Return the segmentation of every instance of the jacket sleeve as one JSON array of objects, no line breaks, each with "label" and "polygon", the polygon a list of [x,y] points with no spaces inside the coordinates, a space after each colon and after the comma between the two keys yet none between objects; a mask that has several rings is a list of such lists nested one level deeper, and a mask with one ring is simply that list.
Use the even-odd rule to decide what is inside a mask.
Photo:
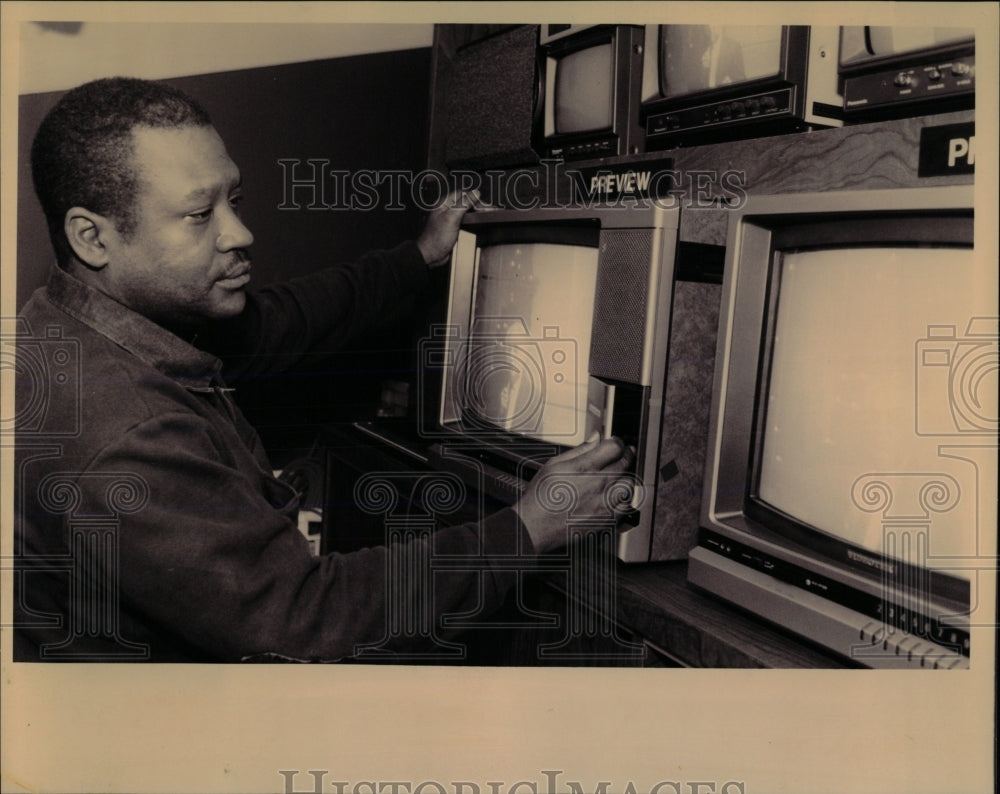
[{"label": "jacket sleeve", "polygon": [[[415,530],[407,542],[350,553],[313,557],[293,521],[281,490],[231,466],[211,424],[186,412],[149,418],[103,451],[79,482],[83,512],[102,509],[105,497],[100,473],[128,472],[144,484],[144,496],[120,517],[118,564],[122,608],[141,626],[155,626],[213,658],[234,661],[265,657],[328,662],[355,655],[362,646],[418,651],[432,644],[444,613],[487,614],[499,607],[520,570],[533,566],[534,551],[527,531],[510,508],[477,521],[425,534]],[[394,631],[402,616],[416,614],[418,631]]]},{"label": "jacket sleeve", "polygon": [[391,250],[370,252],[356,262],[334,266],[287,282],[271,285],[248,294],[246,307],[239,317],[213,324],[203,329],[196,342],[200,348],[218,355],[225,363],[226,377],[286,372],[295,367],[307,356],[340,350],[397,319],[409,301],[428,281],[428,268],[414,242],[406,242]]}]

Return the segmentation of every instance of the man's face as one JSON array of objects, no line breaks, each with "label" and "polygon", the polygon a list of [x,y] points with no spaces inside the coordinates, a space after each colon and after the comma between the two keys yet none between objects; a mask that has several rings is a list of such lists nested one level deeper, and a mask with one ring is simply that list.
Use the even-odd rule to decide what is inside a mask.
[{"label": "man's face", "polygon": [[127,239],[114,232],[108,245],[109,259],[104,275],[111,295],[142,315],[169,327],[195,325],[204,319],[234,316],[243,310],[251,263],[246,252],[254,238],[238,217],[241,194],[240,174],[215,129],[207,126],[188,126],[174,129],[140,127],[133,130],[134,164],[138,181],[134,233]]}]

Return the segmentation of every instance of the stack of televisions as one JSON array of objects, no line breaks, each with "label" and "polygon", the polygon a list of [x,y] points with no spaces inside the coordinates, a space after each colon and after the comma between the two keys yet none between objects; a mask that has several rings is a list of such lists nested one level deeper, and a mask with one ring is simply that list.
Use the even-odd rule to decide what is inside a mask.
[{"label": "stack of televisions", "polygon": [[[997,344],[996,272],[974,255],[972,185],[755,197],[731,213],[722,285],[676,279],[679,207],[555,207],[470,213],[453,254],[448,321],[427,344],[425,377],[438,382],[437,412],[420,430],[435,439],[432,460],[500,499],[513,502],[547,457],[596,433],[620,436],[637,449],[632,509],[617,539],[617,557],[626,562],[689,558],[689,581],[866,667],[968,667],[980,550],[996,526]],[[656,26],[548,26],[508,30],[457,53],[452,127],[476,126],[452,167],[504,163],[506,151],[570,159],[625,155],[682,144],[972,107],[974,63],[972,32],[867,28]],[[461,113],[473,105],[532,126],[516,141]],[[514,113],[486,96],[516,87],[530,108]],[[538,71],[515,78],[502,70],[514,63]]]},{"label": "stack of televisions", "polygon": [[448,164],[455,167],[517,166],[548,156],[575,160],[627,155],[691,144],[746,138],[867,121],[972,108],[975,90],[974,30],[961,28],[658,25],[636,26],[543,25],[518,27],[466,45],[456,55],[449,126],[457,145],[448,149]]}]

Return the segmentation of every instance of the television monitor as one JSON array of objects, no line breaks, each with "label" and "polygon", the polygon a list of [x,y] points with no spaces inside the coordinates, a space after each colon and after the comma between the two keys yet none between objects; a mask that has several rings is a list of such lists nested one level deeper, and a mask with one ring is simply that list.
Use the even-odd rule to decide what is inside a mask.
[{"label": "television monitor", "polygon": [[976,573],[996,536],[997,418],[997,269],[973,249],[973,189],[969,185],[752,198],[730,221],[701,531],[689,561],[690,582],[863,665],[874,667],[967,667],[970,659],[972,611],[977,602]]},{"label": "television monitor", "polygon": [[619,532],[617,554],[626,561],[650,559],[660,472],[661,428],[670,333],[679,209],[648,206],[590,208],[561,207],[467,213],[453,255],[447,322],[424,345],[422,378],[440,378],[439,412],[421,433],[434,441],[432,464],[459,474],[497,499],[512,503],[548,458],[585,441],[595,432],[605,437],[615,435],[636,448],[635,493],[631,512]]},{"label": "television monitor", "polygon": [[973,28],[935,27],[846,26],[841,29],[839,68],[843,85],[843,102],[845,117],[850,120],[864,121],[967,109],[974,107],[975,87],[975,32]]},{"label": "television monitor", "polygon": [[682,25],[650,25],[645,28],[641,97],[647,149],[666,148],[682,144],[754,137],[815,127],[840,126],[842,104],[837,85],[836,59],[837,27],[774,26]]},{"label": "television monitor", "polygon": [[543,77],[539,101],[543,109],[540,118],[543,128],[541,136],[547,156],[568,159],[584,159],[640,153],[642,140],[641,130],[638,124],[638,97],[641,63],[642,28],[637,26],[542,25],[539,40]]}]

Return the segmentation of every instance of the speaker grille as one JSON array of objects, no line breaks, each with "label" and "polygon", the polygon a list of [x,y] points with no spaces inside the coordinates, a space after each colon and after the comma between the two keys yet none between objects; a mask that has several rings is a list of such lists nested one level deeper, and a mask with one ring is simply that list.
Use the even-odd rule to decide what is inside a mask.
[{"label": "speaker grille", "polygon": [[601,264],[598,276],[597,296],[591,347],[591,374],[599,377],[644,385],[643,356],[647,321],[650,261],[654,230],[639,229],[601,233]]},{"label": "speaker grille", "polygon": [[454,58],[448,101],[448,130],[446,161],[452,167],[482,168],[537,163],[538,158],[531,146],[535,107],[537,26],[523,26],[478,42],[459,51]]}]

